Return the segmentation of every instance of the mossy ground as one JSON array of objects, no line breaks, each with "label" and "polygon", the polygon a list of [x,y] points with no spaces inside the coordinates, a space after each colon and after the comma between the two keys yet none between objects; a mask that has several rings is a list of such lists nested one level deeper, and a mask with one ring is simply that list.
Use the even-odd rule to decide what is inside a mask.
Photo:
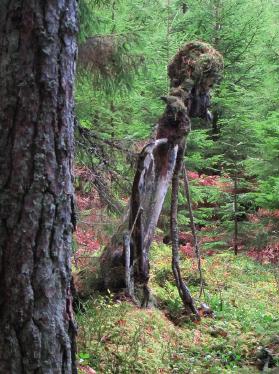
[{"label": "mossy ground", "polygon": [[[152,248],[152,274],[151,283],[152,291],[159,301],[157,309],[140,309],[121,299],[116,301],[114,295],[99,296],[86,303],[82,312],[77,315],[79,325],[78,346],[81,364],[88,365],[95,369],[97,373],[155,373],[257,373],[258,369],[256,365],[257,351],[261,346],[269,349],[277,366],[273,372],[279,373],[279,292],[272,268],[257,263],[242,254],[236,256],[227,252],[207,257],[203,260],[204,277],[206,282],[205,301],[214,311],[214,317],[204,317],[199,324],[190,321],[181,313],[182,307],[171,273],[171,252],[169,247],[161,244]],[[187,278],[193,295],[197,298],[199,289],[195,259],[182,258],[183,277]]]}]

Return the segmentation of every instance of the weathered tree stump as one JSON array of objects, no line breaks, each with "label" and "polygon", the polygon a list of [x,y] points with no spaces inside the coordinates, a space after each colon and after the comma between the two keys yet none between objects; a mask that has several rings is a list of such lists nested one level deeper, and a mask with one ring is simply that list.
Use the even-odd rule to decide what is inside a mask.
[{"label": "weathered tree stump", "polygon": [[[119,228],[117,233],[112,239],[111,244],[104,252],[101,258],[101,269],[105,288],[114,289],[118,289],[126,286],[125,275],[129,270],[130,274],[131,283],[137,285],[137,291],[140,288],[144,295],[141,303],[146,304],[148,297],[149,263],[148,256],[149,250],[154,234],[165,197],[172,178],[174,169],[176,164],[177,154],[181,142],[184,142],[185,137],[190,130],[190,121],[187,113],[187,109],[181,99],[177,97],[173,97],[172,101],[167,103],[166,110],[159,122],[156,139],[145,147],[140,154],[133,184],[128,215],[123,225]],[[130,251],[129,261],[131,266],[125,272],[125,252]],[[133,286],[130,290],[132,294],[134,293]],[[123,235],[127,237],[123,243]],[[128,259],[126,255],[126,264]]]},{"label": "weathered tree stump", "polygon": [[198,314],[190,294],[182,279],[179,268],[178,233],[176,218],[179,177],[185,151],[187,135],[190,131],[190,117],[200,117],[208,121],[211,116],[208,110],[210,104],[209,95],[210,88],[218,79],[223,67],[223,61],[221,55],[209,45],[201,42],[193,42],[185,45],[176,55],[168,68],[168,72],[171,82],[170,95],[160,98],[166,102],[166,108],[158,123],[156,139],[145,146],[139,156],[136,173],[134,179],[128,213],[118,231],[112,238],[110,245],[104,251],[100,260],[101,275],[103,288],[114,290],[126,288],[128,294],[143,306],[148,304],[149,298],[148,282],[149,278],[149,251],[162,207],[167,192],[172,180],[173,190],[171,224],[173,247],[173,269],[176,282],[185,307],[187,311]]}]

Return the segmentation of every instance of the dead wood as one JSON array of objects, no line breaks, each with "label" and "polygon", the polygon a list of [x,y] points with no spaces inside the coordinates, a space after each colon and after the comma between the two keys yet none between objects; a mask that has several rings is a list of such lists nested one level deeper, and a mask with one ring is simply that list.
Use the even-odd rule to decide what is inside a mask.
[{"label": "dead wood", "polygon": [[[176,162],[178,146],[185,136],[189,131],[190,124],[186,108],[183,104],[179,103],[179,109],[177,109],[179,98],[175,98],[172,102],[167,104],[165,112],[159,122],[157,133],[156,140],[148,144],[139,155],[136,174],[134,180],[130,202],[130,206],[128,214],[118,232],[112,239],[112,244],[103,254],[101,260],[102,275],[104,280],[104,288],[117,289],[125,285],[130,293],[131,282],[137,285],[135,292],[140,294],[141,304],[148,305],[149,293],[148,287],[149,273],[149,262],[148,258],[149,250],[157,224],[164,200],[166,194],[171,181]],[[127,269],[127,262],[125,268],[125,251],[126,253],[126,259],[133,271]],[[125,249],[123,255],[123,234],[125,230]],[[129,260],[127,258],[127,251],[131,252]],[[126,283],[125,277],[129,272],[129,277],[126,276]],[[137,213],[141,210],[141,214]]]},{"label": "dead wood", "polygon": [[110,73],[110,67],[113,63],[117,54],[117,41],[115,37],[111,35],[106,36],[94,36],[89,38],[83,43],[79,46],[78,61],[84,66],[95,71],[98,70],[101,74],[106,75]]},{"label": "dead wood", "polygon": [[223,65],[222,56],[206,43],[196,42],[186,45],[177,53],[169,67],[168,73],[171,80],[171,87],[170,96],[161,97],[166,103],[165,111],[158,123],[156,139],[145,146],[138,158],[136,173],[134,179],[128,212],[117,232],[112,238],[110,244],[103,253],[100,259],[100,266],[102,285],[104,289],[118,290],[126,287],[127,294],[135,298],[143,306],[148,306],[150,299],[150,292],[148,287],[149,275],[149,251],[162,207],[169,186],[172,180],[171,228],[173,255],[172,266],[176,283],[186,311],[198,317],[198,312],[188,289],[182,278],[179,265],[179,251],[177,217],[177,206],[179,179],[182,165],[187,134],[190,130],[190,117],[200,117],[206,119],[210,117],[208,110],[209,102],[209,89],[218,78]]},{"label": "dead wood", "polygon": [[198,320],[199,318],[198,311],[195,306],[194,301],[189,290],[182,277],[180,267],[179,244],[179,233],[177,219],[178,202],[179,180],[179,176],[181,171],[185,149],[185,140],[179,148],[176,165],[173,176],[172,181],[172,187],[171,210],[171,227],[172,249],[172,268],[176,284],[186,312],[189,314],[194,314]]},{"label": "dead wood", "polygon": [[184,164],[182,168],[184,183],[184,189],[187,201],[190,221],[190,225],[192,234],[194,241],[195,253],[197,260],[198,264],[198,268],[200,280],[200,292],[199,296],[200,298],[203,293],[204,295],[204,281],[202,271],[201,256],[199,242],[198,240],[196,227],[194,218],[192,206],[192,202],[190,194],[189,182],[187,174],[186,166]]}]

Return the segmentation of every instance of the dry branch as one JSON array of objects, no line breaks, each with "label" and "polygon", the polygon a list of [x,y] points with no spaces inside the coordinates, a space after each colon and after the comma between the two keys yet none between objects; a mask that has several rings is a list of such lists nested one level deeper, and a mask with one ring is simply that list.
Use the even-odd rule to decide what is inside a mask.
[{"label": "dry branch", "polygon": [[193,313],[198,320],[199,318],[198,311],[195,306],[194,301],[189,290],[182,277],[180,267],[179,244],[179,232],[177,220],[178,201],[179,181],[179,176],[181,171],[183,159],[185,151],[185,143],[181,145],[178,154],[177,161],[172,181],[172,187],[171,210],[171,228],[172,250],[172,267],[175,280],[177,287],[185,309],[188,314]]},{"label": "dry branch", "polygon": [[189,214],[191,231],[192,231],[192,235],[194,240],[195,253],[197,260],[198,264],[198,268],[200,279],[200,292],[199,296],[200,298],[203,293],[204,295],[204,281],[202,271],[201,256],[199,244],[197,234],[194,217],[193,214],[192,203],[190,193],[189,182],[187,174],[186,166],[184,164],[182,170],[183,174],[184,184],[184,189],[187,201]]}]

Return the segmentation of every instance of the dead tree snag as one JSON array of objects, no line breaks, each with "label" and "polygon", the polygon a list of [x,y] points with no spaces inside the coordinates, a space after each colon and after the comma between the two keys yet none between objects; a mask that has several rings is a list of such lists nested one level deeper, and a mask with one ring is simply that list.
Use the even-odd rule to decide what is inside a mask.
[{"label": "dead tree snag", "polygon": [[200,117],[208,121],[211,116],[208,110],[210,104],[209,95],[210,88],[218,79],[223,67],[223,61],[220,54],[207,44],[200,42],[194,42],[185,45],[176,55],[169,66],[168,72],[171,83],[170,88],[170,95],[161,98],[166,104],[165,111],[158,123],[156,139],[144,147],[139,156],[136,173],[133,184],[129,210],[122,224],[101,257],[101,274],[103,287],[115,290],[126,287],[127,293],[134,298],[140,301],[140,305],[147,305],[149,300],[148,282],[149,278],[149,251],[167,190],[172,181],[173,190],[172,195],[171,227],[173,246],[173,269],[176,282],[186,310],[197,315],[197,311],[188,289],[182,279],[179,267],[179,258],[177,217],[177,198],[180,174],[183,161],[187,135],[190,130],[190,117]]}]

